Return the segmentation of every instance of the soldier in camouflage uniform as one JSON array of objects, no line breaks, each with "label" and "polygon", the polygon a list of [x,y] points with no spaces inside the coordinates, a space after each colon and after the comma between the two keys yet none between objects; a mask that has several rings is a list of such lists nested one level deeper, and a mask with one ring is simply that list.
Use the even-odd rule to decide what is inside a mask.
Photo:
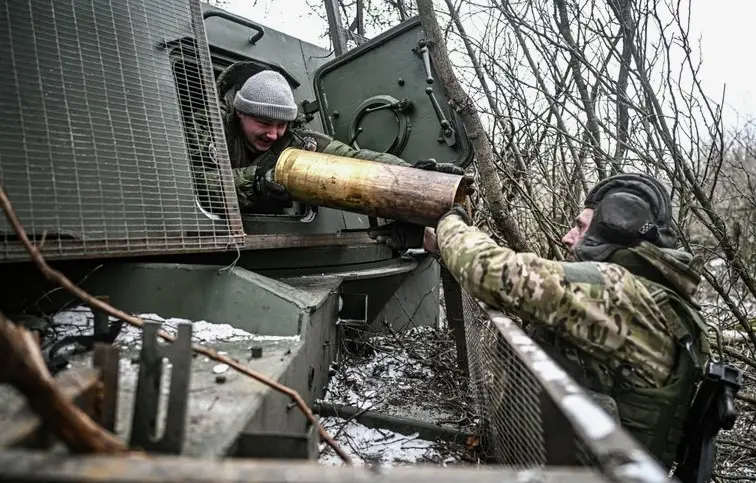
[{"label": "soldier in camouflage uniform", "polygon": [[[223,124],[239,205],[242,212],[261,213],[282,213],[284,208],[292,206],[292,199],[285,189],[273,179],[274,168],[281,152],[289,147],[348,157],[406,166],[410,164],[391,154],[353,148],[324,134],[304,128],[289,84],[279,72],[266,70],[250,75],[257,68],[253,63],[241,62],[228,67],[218,78],[218,90],[222,100],[221,105]],[[217,164],[214,158],[213,139],[207,127],[207,116],[200,113],[194,116],[196,125],[190,131],[190,147],[195,148],[192,157],[199,184],[200,199],[210,200],[221,193]],[[463,170],[451,164],[427,160],[415,162],[414,167],[456,174],[464,174]],[[422,228],[394,224],[379,235],[394,234],[401,237],[411,230],[418,247],[422,242]]]},{"label": "soldier in camouflage uniform", "polygon": [[575,262],[548,261],[531,253],[516,253],[499,245],[472,225],[464,209],[458,205],[438,222],[435,240],[426,238],[426,249],[438,250],[447,267],[466,291],[492,306],[519,317],[532,328],[531,335],[566,371],[599,400],[612,401],[601,405],[616,415],[627,430],[667,467],[673,463],[686,416],[709,351],[705,336],[706,328],[693,297],[700,280],[700,259],[675,249],[676,238],[671,228],[670,198],[662,186],[649,176],[626,174],[604,179],[588,193],[583,211],[563,241],[570,249]]}]

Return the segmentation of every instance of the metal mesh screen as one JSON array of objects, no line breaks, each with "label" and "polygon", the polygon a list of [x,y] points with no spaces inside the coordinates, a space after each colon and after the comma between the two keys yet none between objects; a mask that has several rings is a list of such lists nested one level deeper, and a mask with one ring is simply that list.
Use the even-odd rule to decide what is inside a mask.
[{"label": "metal mesh screen", "polygon": [[540,467],[546,464],[546,454],[540,405],[540,386],[523,362],[516,357],[486,313],[470,295],[463,291],[462,296],[471,383],[474,390],[476,406],[482,422],[482,443],[489,456],[498,463],[519,467]]},{"label": "metal mesh screen", "polygon": [[[666,473],[645,450],[608,415],[513,321],[500,312],[482,305],[463,290],[461,295],[471,384],[481,425],[481,441],[487,457],[493,462],[517,468],[595,467],[615,481],[640,481],[635,478],[642,473],[642,481],[666,481]],[[450,320],[456,315],[447,313]]]},{"label": "metal mesh screen", "polygon": [[[77,256],[191,251],[224,248],[241,240],[243,234],[217,101],[213,73],[198,0],[7,0],[0,8],[0,179],[29,237],[36,239],[46,236],[42,254],[54,258]],[[3,218],[0,222],[0,261],[26,257],[11,227]]]}]

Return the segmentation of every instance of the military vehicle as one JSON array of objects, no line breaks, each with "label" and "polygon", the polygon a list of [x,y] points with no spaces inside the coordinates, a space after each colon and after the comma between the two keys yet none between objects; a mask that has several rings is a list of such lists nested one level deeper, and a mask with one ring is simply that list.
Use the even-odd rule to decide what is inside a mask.
[{"label": "military vehicle", "polygon": [[[438,324],[440,275],[439,263],[421,252],[397,253],[367,237],[366,228],[385,221],[354,213],[301,204],[280,215],[246,215],[238,210],[220,119],[220,107],[247,76],[264,68],[278,71],[290,82],[306,125],[354,146],[392,153],[410,161],[431,158],[465,167],[473,160],[470,144],[435,75],[419,18],[411,19],[335,59],[329,51],[196,0],[7,1],[0,14],[0,110],[0,178],[26,232],[50,264],[92,294],[127,312],[225,324],[255,335],[251,338],[212,340],[207,344],[265,375],[298,391],[308,405],[322,395],[341,340],[354,328],[379,330]],[[247,475],[287,478],[312,470],[287,463],[277,466],[222,466],[189,458],[217,457],[307,459],[317,457],[318,434],[286,396],[233,372],[220,384],[214,361],[189,355],[184,325],[173,350],[155,342],[156,324],[145,328],[140,347],[128,346],[120,352],[120,370],[97,362],[111,382],[106,426],[134,446],[182,457],[123,465],[113,458],[50,461],[46,454],[8,449],[27,445],[32,425],[5,431],[0,456],[5,477],[31,478],[44,473],[49,481],[80,480],[95,471],[127,482],[160,474],[161,481],[182,481],[186,475],[221,482]],[[566,376],[540,373],[532,357],[547,359],[501,314],[492,316],[466,296],[467,342],[472,376],[483,403],[489,378],[502,378],[486,369],[492,363],[513,364],[522,385],[505,385],[512,400],[524,402],[518,414],[496,403],[512,423],[529,415],[530,435],[554,423],[534,460],[511,456],[499,462],[519,467],[577,464],[577,440],[596,455],[633,454],[622,461],[595,461],[638,481],[634,467],[653,477],[657,469],[618,427],[610,425],[597,435],[584,415],[570,413],[559,398],[581,394]],[[12,226],[0,220],[2,246],[0,308],[13,319],[28,321],[75,305],[75,298],[46,279],[30,259]],[[212,207],[199,202],[187,134],[200,111],[208,112],[224,189]],[[162,358],[170,359],[171,379],[163,435],[156,437],[159,363]],[[116,323],[97,309],[87,316],[98,340],[106,340]],[[92,366],[91,350],[63,360],[61,375]],[[246,66],[223,90],[215,87],[218,74],[240,61]],[[396,478],[470,478],[463,473],[398,473]],[[3,405],[5,425],[32,417],[12,404]],[[602,480],[599,471],[571,469],[566,473],[583,481]],[[510,469],[476,473],[481,478],[519,477]],[[323,481],[339,476],[321,468]],[[462,298],[458,298],[455,315],[462,318]]]},{"label": "military vehicle", "polygon": [[[442,90],[428,82],[434,76],[418,19],[408,22],[337,59],[328,51],[214,7],[190,2],[142,1],[116,7],[107,2],[81,3],[62,19],[56,1],[30,6],[12,1],[2,16],[13,28],[4,34],[3,78],[4,138],[35,141],[34,149],[21,142],[8,144],[1,154],[3,183],[30,237],[38,239],[45,233],[44,256],[77,282],[89,274],[82,286],[127,311],[226,323],[258,335],[301,336],[287,367],[274,367],[310,401],[322,393],[329,365],[335,358],[337,332],[356,325],[382,330],[385,320],[396,330],[415,325],[435,325],[439,318],[439,265],[425,254],[400,254],[368,238],[366,228],[381,221],[358,214],[299,204],[284,215],[248,215],[238,212],[229,178],[220,216],[216,207],[203,207],[194,191],[186,133],[198,111],[211,110],[221,164],[229,169],[217,110],[248,77],[264,68],[280,72],[290,83],[307,126],[363,148],[390,152],[411,161],[430,158],[466,166],[473,156],[463,130],[450,110]],[[59,291],[37,300],[48,289],[3,219],[4,271],[18,281],[3,297],[4,312],[54,313],[70,300]],[[303,423],[290,411],[264,415],[268,394],[253,386],[239,417],[250,421],[229,419],[230,427],[255,427],[254,419],[265,420],[264,426],[291,429]],[[221,431],[213,444],[204,436],[185,452],[221,454],[237,440],[236,431]],[[232,75],[222,91],[215,86],[216,77],[229,66],[244,61],[244,70]],[[281,359],[264,348],[260,364]],[[22,43],[25,34],[38,42]],[[234,383],[222,387],[233,392]]]}]

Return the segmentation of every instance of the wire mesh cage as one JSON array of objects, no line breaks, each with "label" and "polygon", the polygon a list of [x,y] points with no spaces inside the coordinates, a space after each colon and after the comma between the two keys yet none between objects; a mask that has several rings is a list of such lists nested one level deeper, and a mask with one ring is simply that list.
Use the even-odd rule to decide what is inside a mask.
[{"label": "wire mesh cage", "polygon": [[[481,444],[490,462],[520,469],[547,469],[557,467],[574,467],[593,468],[615,481],[667,481],[666,473],[650,455],[607,414],[511,319],[474,299],[470,294],[461,290],[461,303],[471,384],[480,425]],[[446,313],[450,319],[457,315]],[[447,300],[447,313],[450,307]]]},{"label": "wire mesh cage", "polygon": [[[240,241],[243,233],[216,95],[214,75],[198,0],[34,0],[7,0],[0,8],[0,158],[0,180],[28,237],[34,240],[46,239],[41,253],[50,258],[224,249]],[[0,261],[27,257],[14,229],[3,219],[0,223]]]},{"label": "wire mesh cage", "polygon": [[478,411],[482,418],[483,442],[489,457],[502,464],[517,467],[539,467],[546,464],[546,460],[543,425],[539,400],[540,386],[523,362],[514,355],[492,321],[474,299],[467,292],[462,292],[463,308],[471,382],[474,392]]}]

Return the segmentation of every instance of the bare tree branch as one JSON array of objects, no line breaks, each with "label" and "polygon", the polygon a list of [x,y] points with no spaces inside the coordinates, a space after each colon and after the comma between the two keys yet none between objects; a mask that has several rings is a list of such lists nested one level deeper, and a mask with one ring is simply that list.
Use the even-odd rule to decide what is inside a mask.
[{"label": "bare tree branch", "polygon": [[492,211],[491,215],[494,219],[497,227],[512,249],[518,251],[528,251],[528,244],[520,230],[518,223],[510,214],[501,191],[501,182],[496,172],[493,153],[474,104],[461,87],[449,60],[445,44],[442,41],[441,31],[436,18],[432,0],[418,0],[417,4],[422,25],[426,33],[430,54],[443,86],[449,95],[450,103],[460,116],[472,145],[481,179],[481,185]]}]

